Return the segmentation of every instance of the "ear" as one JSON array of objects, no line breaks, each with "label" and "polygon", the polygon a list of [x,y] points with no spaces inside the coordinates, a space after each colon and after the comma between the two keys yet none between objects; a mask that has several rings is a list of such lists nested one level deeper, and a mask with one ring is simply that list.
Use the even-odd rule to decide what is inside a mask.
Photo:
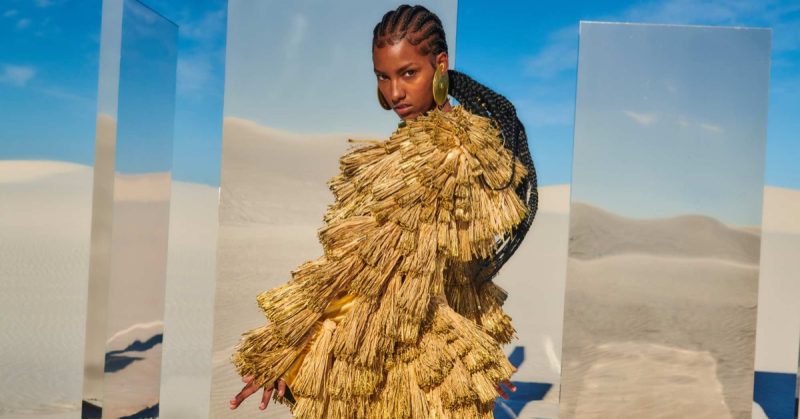
[{"label": "ear", "polygon": [[443,65],[445,70],[449,69],[449,62],[448,55],[446,52],[442,52],[438,54],[437,54],[434,61],[434,67],[439,67],[437,66]]}]

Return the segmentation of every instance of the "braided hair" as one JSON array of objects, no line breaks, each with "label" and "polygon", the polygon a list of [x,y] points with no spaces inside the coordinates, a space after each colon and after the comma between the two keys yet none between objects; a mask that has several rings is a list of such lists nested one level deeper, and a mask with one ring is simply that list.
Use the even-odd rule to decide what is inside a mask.
[{"label": "braided hair", "polygon": [[[515,108],[508,99],[468,76],[451,68],[448,72],[450,84],[448,93],[453,97],[469,112],[492,119],[499,127],[504,140],[504,146],[527,167],[528,173],[515,190],[516,194],[525,202],[529,210],[526,218],[498,242],[498,250],[493,259],[485,261],[478,275],[478,282],[491,281],[518,248],[530,228],[536,214],[538,206],[537,176],[528,145],[524,127],[518,117]],[[418,47],[421,54],[435,56],[442,52],[447,53],[447,45],[443,26],[438,16],[422,6],[401,5],[397,9],[387,12],[373,30],[373,49],[396,43],[403,39]],[[508,188],[515,176],[513,164],[511,177],[505,185],[486,185],[493,189],[498,190]]]}]

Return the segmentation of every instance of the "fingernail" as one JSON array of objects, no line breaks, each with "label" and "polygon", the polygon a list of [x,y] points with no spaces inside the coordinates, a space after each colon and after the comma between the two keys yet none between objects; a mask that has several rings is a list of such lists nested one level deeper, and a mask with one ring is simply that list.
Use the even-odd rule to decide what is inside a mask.
[{"label": "fingernail", "polygon": [[260,409],[262,409],[262,411],[265,407],[265,403],[261,403],[260,405]]}]

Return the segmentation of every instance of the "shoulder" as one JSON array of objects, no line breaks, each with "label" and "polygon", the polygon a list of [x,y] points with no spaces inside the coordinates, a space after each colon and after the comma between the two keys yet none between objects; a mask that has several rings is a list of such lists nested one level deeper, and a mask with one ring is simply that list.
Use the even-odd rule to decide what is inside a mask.
[{"label": "shoulder", "polygon": [[478,142],[495,140],[495,145],[501,145],[500,134],[490,119],[469,112],[460,105],[456,105],[448,112],[436,109],[418,117],[411,121],[401,123],[398,128],[385,143],[389,150],[394,150],[404,142],[408,141],[419,144],[428,142],[440,149],[445,149],[470,144],[477,140]]}]

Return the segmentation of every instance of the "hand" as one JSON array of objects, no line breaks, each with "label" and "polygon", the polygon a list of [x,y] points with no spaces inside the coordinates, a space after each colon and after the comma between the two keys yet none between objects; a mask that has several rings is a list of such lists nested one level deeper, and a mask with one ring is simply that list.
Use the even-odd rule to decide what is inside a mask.
[{"label": "hand", "polygon": [[[248,397],[257,391],[260,387],[256,383],[252,375],[242,377],[242,381],[246,383],[245,387],[230,401],[230,409],[235,409]],[[264,391],[262,395],[262,400],[259,409],[262,410],[266,409],[270,401],[272,393],[277,386],[279,396],[284,396],[286,389],[286,383],[283,379],[279,379],[276,384],[269,388],[264,388]]]},{"label": "hand", "polygon": [[[516,386],[511,383],[507,378],[500,383],[504,385],[513,392],[516,392],[517,388]],[[508,394],[502,389],[500,385],[495,385],[496,390],[500,396],[504,399],[508,400],[509,398]],[[514,372],[518,371],[516,367],[514,367],[513,372]]]}]

